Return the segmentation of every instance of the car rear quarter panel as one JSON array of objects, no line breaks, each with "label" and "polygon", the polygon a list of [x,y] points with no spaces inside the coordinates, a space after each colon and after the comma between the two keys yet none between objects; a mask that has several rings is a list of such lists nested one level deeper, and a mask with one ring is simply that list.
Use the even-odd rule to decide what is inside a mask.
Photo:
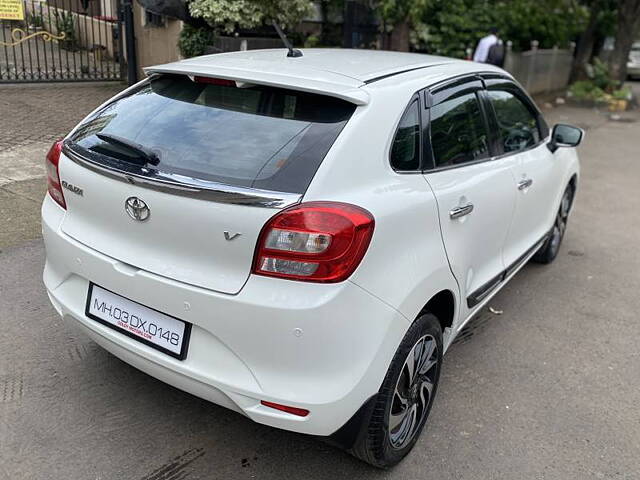
[{"label": "car rear quarter panel", "polygon": [[398,122],[417,88],[400,91],[392,87],[379,89],[372,97],[370,104],[358,108],[322,164],[304,197],[304,201],[319,200],[343,201],[363,207],[373,214],[376,224],[371,244],[362,262],[350,280],[396,309],[407,319],[407,328],[431,297],[442,290],[449,290],[458,298],[458,288],[449,268],[441,237],[436,200],[421,174],[397,173],[389,165],[389,153]]}]

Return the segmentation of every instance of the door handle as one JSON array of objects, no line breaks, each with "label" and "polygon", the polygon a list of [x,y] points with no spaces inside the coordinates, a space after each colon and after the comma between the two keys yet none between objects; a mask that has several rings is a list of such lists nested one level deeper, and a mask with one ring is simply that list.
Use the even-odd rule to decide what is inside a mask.
[{"label": "door handle", "polygon": [[530,187],[532,185],[533,181],[533,180],[529,178],[530,179],[524,179],[519,182],[518,183],[518,188],[519,190],[523,190]]},{"label": "door handle", "polygon": [[470,214],[473,210],[474,209],[474,205],[470,203],[467,204],[462,206],[454,207],[454,208],[450,210],[449,214],[451,219],[456,219],[464,216]]}]

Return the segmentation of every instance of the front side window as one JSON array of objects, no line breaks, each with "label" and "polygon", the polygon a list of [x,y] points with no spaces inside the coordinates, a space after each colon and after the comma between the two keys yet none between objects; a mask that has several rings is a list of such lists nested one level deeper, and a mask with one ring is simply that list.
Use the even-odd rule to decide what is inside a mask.
[{"label": "front side window", "polygon": [[391,151],[391,166],[397,171],[414,171],[420,169],[420,114],[418,101],[414,101],[404,114],[400,121],[394,140]]},{"label": "front side window", "polygon": [[520,99],[511,92],[498,90],[491,90],[487,92],[495,112],[499,128],[500,140],[505,153],[515,152],[526,149],[537,144],[540,140],[540,134],[535,116]]},{"label": "front side window", "polygon": [[166,75],[152,79],[136,91],[107,105],[79,126],[70,139],[71,148],[81,155],[120,168],[118,161],[126,161],[133,153],[105,140],[107,135],[120,138],[153,152],[158,160],[157,165],[147,165],[148,176],[160,176],[166,173],[231,185],[294,193],[304,193],[324,157],[355,110],[355,105],[333,97],[264,86],[247,86],[240,88],[233,82],[215,79],[190,78],[183,75]]},{"label": "front side window", "polygon": [[436,168],[458,165],[479,160],[489,156],[487,134],[478,99],[475,93],[468,93],[442,102],[432,107],[430,123],[431,141]]}]

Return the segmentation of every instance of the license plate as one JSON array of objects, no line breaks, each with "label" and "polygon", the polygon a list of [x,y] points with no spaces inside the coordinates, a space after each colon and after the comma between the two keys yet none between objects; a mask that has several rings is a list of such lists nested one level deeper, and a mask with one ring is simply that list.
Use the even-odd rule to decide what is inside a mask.
[{"label": "license plate", "polygon": [[85,313],[87,317],[175,358],[182,360],[186,357],[191,325],[183,321],[127,299],[90,282]]}]

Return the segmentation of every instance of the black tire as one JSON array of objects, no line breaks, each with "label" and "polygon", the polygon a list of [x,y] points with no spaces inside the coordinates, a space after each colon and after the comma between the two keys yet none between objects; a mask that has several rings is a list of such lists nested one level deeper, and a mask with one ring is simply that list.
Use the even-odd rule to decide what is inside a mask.
[{"label": "black tire", "polygon": [[[360,427],[360,434],[350,452],[354,456],[376,467],[385,468],[395,465],[410,452],[425,425],[436,394],[441,369],[443,348],[441,327],[437,318],[431,314],[424,314],[414,321],[403,339],[394,356],[378,394],[376,395],[371,413],[364,418]],[[409,385],[410,374],[408,364],[411,359],[415,359],[414,368],[419,374],[413,376],[415,384]],[[390,429],[390,421],[393,417],[396,427]],[[403,414],[407,424],[397,421]],[[404,425],[412,431],[400,431]],[[408,398],[401,398],[402,393]],[[413,354],[410,360],[409,354]]]},{"label": "black tire", "polygon": [[568,219],[572,205],[575,191],[573,185],[569,184],[566,188],[559,206],[555,221],[550,233],[549,237],[538,251],[531,258],[532,262],[543,264],[550,264],[557,256],[567,227]]}]

